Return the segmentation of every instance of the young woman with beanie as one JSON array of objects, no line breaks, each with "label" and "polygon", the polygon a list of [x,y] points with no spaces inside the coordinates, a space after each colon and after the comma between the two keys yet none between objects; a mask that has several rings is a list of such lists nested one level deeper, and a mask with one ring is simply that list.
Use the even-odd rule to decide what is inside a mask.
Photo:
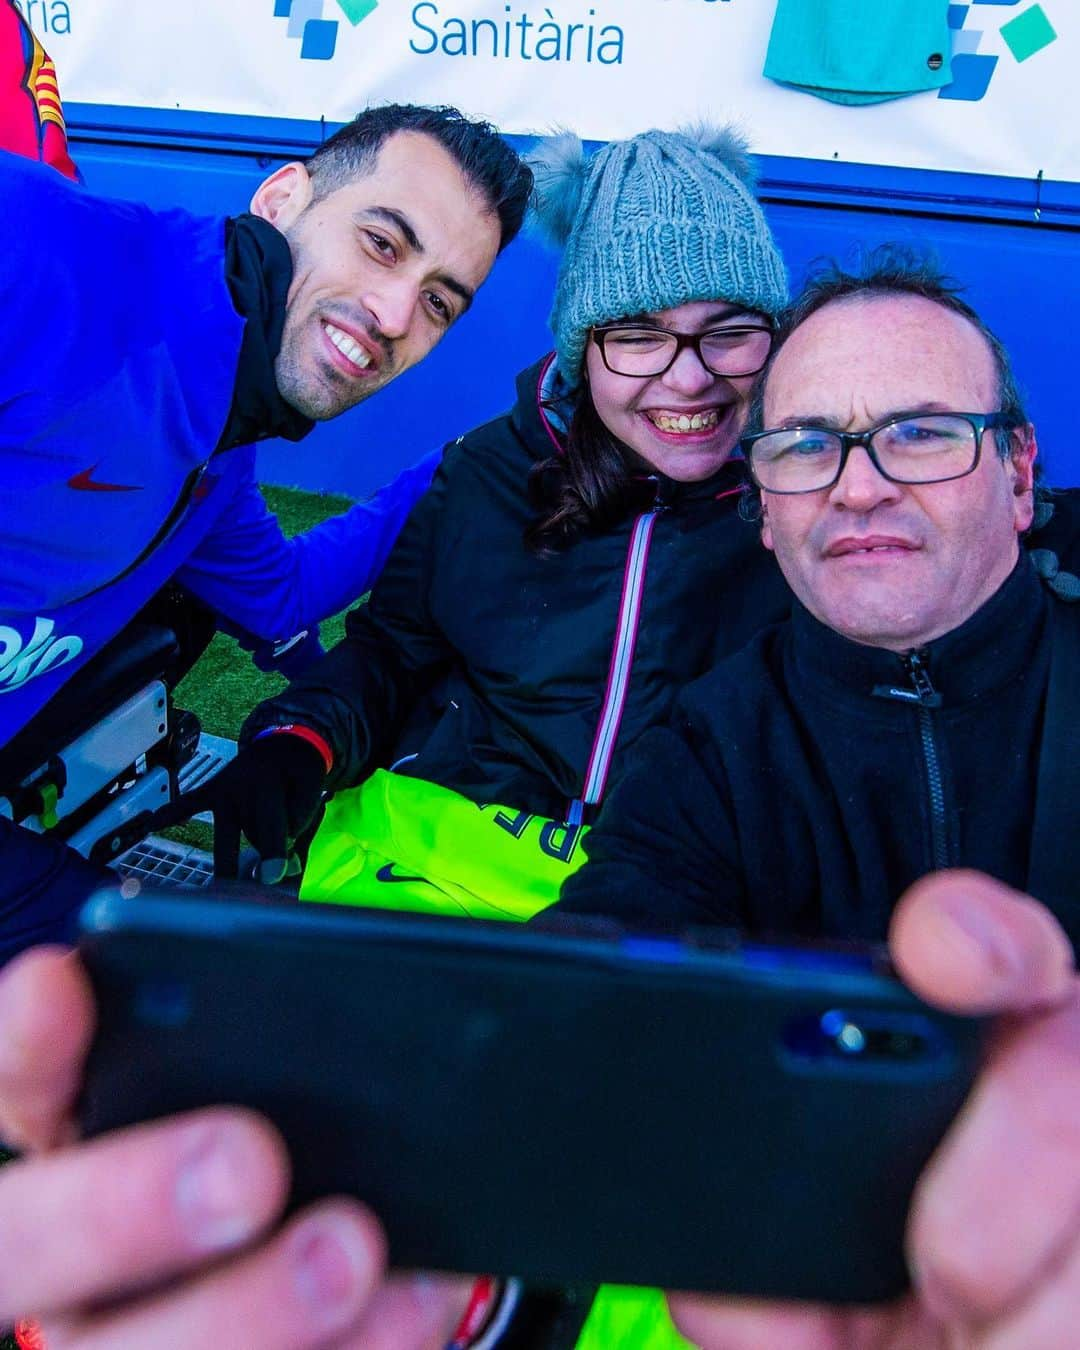
[{"label": "young woman with beanie", "polygon": [[[239,760],[210,786],[219,828],[240,824],[265,859],[283,858],[329,788],[336,792],[309,858],[303,897],[525,918],[554,899],[618,759],[643,730],[664,717],[679,686],[785,611],[788,596],[778,571],[737,509],[744,482],[742,464],[728,462],[744,420],[753,377],[768,357],[772,319],[786,301],[785,269],[751,187],[752,175],[744,144],[730,129],[645,133],[585,156],[576,136],[559,136],[534,157],[537,219],[564,248],[551,319],[556,350],[520,376],[515,408],[448,446],[432,487],[413,512],[368,602],[349,615],[346,638],[326,659],[248,719]],[[266,833],[271,814],[280,818],[277,838]],[[491,882],[476,873],[490,860]]]},{"label": "young woman with beanie", "polygon": [[[745,144],[733,131],[701,128],[678,132],[649,131],[586,156],[576,136],[555,137],[534,158],[537,218],[563,250],[552,316],[556,350],[520,376],[514,409],[448,446],[434,483],[408,520],[369,602],[349,615],[346,639],[304,677],[249,718],[240,755],[192,804],[215,810],[218,863],[233,866],[240,827],[263,856],[262,879],[278,880],[328,788],[335,791],[310,851],[301,892],[303,899],[525,920],[554,901],[564,879],[584,861],[580,841],[626,748],[667,713],[678,688],[786,611],[789,595],[776,567],[738,511],[745,476],[731,454],[744,423],[751,387],[770,350],[772,321],[787,299],[785,269],[756,199]],[[578,1346],[658,1347],[680,1344],[657,1293],[605,1293],[594,1305]]]}]

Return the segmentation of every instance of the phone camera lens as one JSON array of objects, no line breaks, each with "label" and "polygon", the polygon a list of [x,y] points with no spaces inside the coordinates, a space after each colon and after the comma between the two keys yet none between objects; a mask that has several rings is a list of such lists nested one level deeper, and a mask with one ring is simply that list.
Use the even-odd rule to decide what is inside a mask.
[{"label": "phone camera lens", "polygon": [[814,1064],[827,1072],[830,1065],[835,1072],[842,1063],[849,1064],[851,1072],[879,1072],[888,1069],[912,1068],[937,1057],[939,1050],[932,1025],[921,1014],[874,1008],[853,1010],[834,1007],[822,1013],[796,1018],[786,1026],[784,1037],[786,1049],[805,1064]]},{"label": "phone camera lens", "polygon": [[866,1034],[858,1024],[838,1010],[830,1010],[821,1018],[820,1027],[828,1042],[844,1056],[858,1055],[866,1049],[867,1043]]},{"label": "phone camera lens", "polygon": [[846,1021],[834,1035],[835,1044],[844,1053],[850,1055],[861,1053],[866,1047],[867,1041],[864,1032],[854,1022]]}]

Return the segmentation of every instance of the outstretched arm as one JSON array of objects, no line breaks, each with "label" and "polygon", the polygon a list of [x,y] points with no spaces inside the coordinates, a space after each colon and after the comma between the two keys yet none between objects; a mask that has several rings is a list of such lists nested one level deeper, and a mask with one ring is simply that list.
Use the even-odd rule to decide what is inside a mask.
[{"label": "outstretched arm", "polygon": [[294,843],[314,819],[325,787],[351,786],[373,770],[389,752],[421,693],[454,661],[454,651],[430,611],[429,598],[448,482],[446,462],[410,515],[367,605],[360,605],[346,617],[346,637],[280,695],[257,706],[243,727],[240,754],[215,778],[176,802],[170,814],[173,820],[205,809],[213,812],[215,824],[215,869],[219,875],[235,876],[242,832],[261,854],[260,879],[273,884],[290,868]]},{"label": "outstretched arm", "polygon": [[[372,497],[288,540],[256,487],[252,465],[248,465],[221,520],[177,574],[176,580],[237,626],[265,640],[284,640],[353,604],[374,585],[410,512],[429,486],[442,454],[440,449],[404,471]],[[233,452],[254,458],[250,448]]]}]

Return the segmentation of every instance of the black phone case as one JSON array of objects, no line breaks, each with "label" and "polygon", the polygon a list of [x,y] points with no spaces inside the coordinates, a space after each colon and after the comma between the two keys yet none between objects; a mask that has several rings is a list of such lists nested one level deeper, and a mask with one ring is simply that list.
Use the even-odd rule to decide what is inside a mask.
[{"label": "black phone case", "polygon": [[754,948],[727,950],[637,936],[558,936],[516,926],[376,914],[318,906],[272,906],[111,895],[90,902],[81,949],[96,989],[100,1016],[81,1112],[89,1134],[213,1102],[241,1103],[264,1112],[282,1129],[294,1160],[294,1202],[343,1191],[362,1197],[383,1220],[396,1266],[517,1275],[537,1284],[625,1283],[839,1302],[880,1301],[906,1287],[901,1237],[913,1184],[970,1085],[979,1058],[981,1024],[932,1012],[861,956]]}]

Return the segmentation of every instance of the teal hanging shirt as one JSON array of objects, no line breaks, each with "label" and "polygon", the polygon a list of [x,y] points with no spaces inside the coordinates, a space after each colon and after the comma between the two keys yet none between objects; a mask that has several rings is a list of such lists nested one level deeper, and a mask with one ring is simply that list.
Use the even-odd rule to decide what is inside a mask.
[{"label": "teal hanging shirt", "polygon": [[952,82],[950,63],[951,37],[948,21],[948,0],[778,0],[764,71],[766,77],[834,102],[849,104],[875,103],[941,87]]}]

